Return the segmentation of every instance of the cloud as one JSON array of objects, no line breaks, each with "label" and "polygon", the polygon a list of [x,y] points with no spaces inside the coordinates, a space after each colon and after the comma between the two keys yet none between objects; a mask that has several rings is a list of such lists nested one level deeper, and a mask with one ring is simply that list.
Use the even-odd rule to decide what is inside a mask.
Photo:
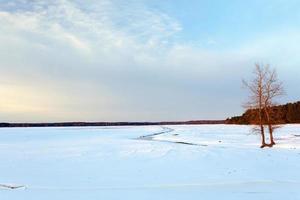
[{"label": "cloud", "polygon": [[[33,1],[19,0],[3,2],[0,6],[0,52],[1,82],[0,88],[5,97],[1,104],[0,111],[5,114],[2,119],[14,121],[35,120],[33,121],[106,120],[118,121],[123,120],[172,120],[210,118],[224,118],[232,113],[238,114],[241,110],[239,106],[242,99],[241,90],[239,83],[241,78],[249,72],[254,62],[258,60],[260,55],[273,57],[272,52],[274,42],[279,38],[275,37],[268,43],[265,38],[231,49],[221,50],[200,48],[189,43],[178,42],[177,35],[185,29],[178,21],[170,16],[147,6],[144,1],[94,0],[89,2],[61,0],[46,1],[38,0]],[[15,91],[14,95],[7,93],[11,90]],[[12,114],[19,111],[17,116]],[[21,118],[19,113],[24,113]],[[219,43],[213,43],[217,47]],[[261,44],[265,44],[262,49]]]},{"label": "cloud", "polygon": [[[122,90],[132,92],[130,88],[134,86],[142,75],[135,72],[151,62],[156,62],[157,48],[166,44],[165,41],[180,29],[178,24],[166,15],[155,14],[141,7],[135,11],[129,10],[130,5],[121,5],[128,16],[124,21],[123,14],[116,8],[120,5],[110,1],[95,2],[92,8],[82,6],[82,2],[73,3],[69,1],[57,0],[50,3],[46,1],[19,1],[14,4],[10,2],[1,5],[0,13],[1,19],[0,37],[1,43],[1,80],[10,84],[1,84],[1,88],[6,97],[2,102],[1,110],[5,113],[18,111],[27,113],[29,119],[40,120],[50,119],[55,120],[67,119],[74,120],[103,120],[126,119],[127,114],[122,111],[129,112],[131,108],[126,108],[126,104],[130,103],[128,97],[136,95],[132,93],[122,98]],[[86,114],[79,116],[73,116],[72,108]],[[6,91],[11,89],[12,84],[17,95],[8,95]],[[55,117],[54,112],[64,113],[64,117]],[[43,98],[32,99],[31,96],[42,96]],[[134,83],[130,83],[131,78],[136,79]],[[122,18],[124,24],[119,24]],[[22,86],[26,85],[26,91]],[[44,111],[44,116],[40,113]],[[58,112],[57,108],[62,109]]]}]

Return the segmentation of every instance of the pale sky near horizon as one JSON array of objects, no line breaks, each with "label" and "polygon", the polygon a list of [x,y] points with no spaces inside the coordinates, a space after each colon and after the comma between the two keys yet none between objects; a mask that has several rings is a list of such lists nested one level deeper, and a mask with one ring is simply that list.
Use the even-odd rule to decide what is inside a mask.
[{"label": "pale sky near horizon", "polygon": [[121,0],[0,0],[0,122],[43,122],[66,121],[153,121],[207,119],[223,119],[243,112],[242,103],[247,97],[247,92],[242,88],[241,78],[249,79],[255,62],[268,63],[278,71],[279,77],[284,83],[287,95],[279,101],[283,103],[300,100],[299,86],[300,65],[300,0],[254,0],[250,1],[236,0]]}]

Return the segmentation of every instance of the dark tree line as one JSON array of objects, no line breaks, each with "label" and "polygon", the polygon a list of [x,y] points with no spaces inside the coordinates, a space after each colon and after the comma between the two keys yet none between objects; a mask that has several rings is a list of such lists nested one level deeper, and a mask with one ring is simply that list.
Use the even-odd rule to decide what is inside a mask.
[{"label": "dark tree line", "polygon": [[137,126],[166,125],[187,125],[208,124],[224,124],[226,120],[196,120],[192,121],[173,121],[153,122],[71,122],[51,123],[0,123],[0,128],[3,127],[64,127],[91,126]]},{"label": "dark tree line", "polygon": [[[286,105],[280,105],[272,107],[273,116],[275,123],[279,124],[294,123],[300,123],[300,100],[299,102],[284,104]],[[237,116],[230,118],[226,119],[226,123],[231,124],[245,124],[243,125],[255,124],[257,120],[257,112],[253,109],[249,109],[241,116]],[[263,114],[263,121],[266,125],[266,118]]]}]

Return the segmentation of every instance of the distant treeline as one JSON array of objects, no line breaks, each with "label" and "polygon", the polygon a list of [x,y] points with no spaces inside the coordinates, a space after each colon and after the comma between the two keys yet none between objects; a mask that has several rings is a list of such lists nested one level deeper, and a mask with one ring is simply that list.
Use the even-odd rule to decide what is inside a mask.
[{"label": "distant treeline", "polygon": [[82,126],[137,126],[158,125],[179,125],[208,124],[224,124],[226,120],[196,120],[194,121],[188,121],[168,122],[72,122],[52,123],[0,123],[0,127],[63,127]]},{"label": "distant treeline", "polygon": [[[294,123],[300,123],[300,100],[299,102],[284,104],[286,105],[281,105],[272,107],[272,115],[275,122],[275,123],[279,124]],[[226,121],[227,124],[253,124],[254,121],[256,121],[256,114],[255,110],[248,110],[241,116],[237,116],[230,118],[229,117]]]}]

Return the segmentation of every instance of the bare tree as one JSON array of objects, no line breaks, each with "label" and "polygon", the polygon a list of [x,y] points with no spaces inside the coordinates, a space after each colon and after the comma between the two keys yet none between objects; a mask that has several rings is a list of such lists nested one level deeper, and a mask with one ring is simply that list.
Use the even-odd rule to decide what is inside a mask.
[{"label": "bare tree", "polygon": [[264,82],[266,74],[262,67],[258,64],[256,64],[256,67],[253,73],[254,73],[255,78],[250,82],[248,82],[244,80],[243,81],[244,86],[249,89],[250,92],[249,101],[243,106],[253,111],[255,115],[255,121],[251,122],[258,125],[258,128],[255,127],[254,131],[259,131],[261,135],[261,148],[263,148],[267,145],[265,141],[265,133],[263,119],[263,115],[262,117],[263,111],[263,105],[264,99],[263,101],[264,87]]},{"label": "bare tree", "polygon": [[275,100],[278,97],[284,95],[284,91],[282,82],[279,81],[276,70],[275,69],[271,70],[268,65],[265,67],[266,75],[264,83],[264,112],[270,136],[270,146],[276,145],[275,144],[275,143],[273,135],[274,130],[280,127],[281,126],[276,125],[276,113],[274,113],[274,109],[273,109],[277,104]]},{"label": "bare tree", "polygon": [[[276,116],[275,116],[272,108],[276,105],[275,98],[279,96],[284,94],[282,83],[278,81],[276,70],[270,70],[269,65],[265,65],[255,64],[254,76],[255,76],[253,80],[249,82],[244,80],[243,81],[244,86],[249,89],[250,93],[249,100],[245,105],[245,107],[253,112],[254,118],[255,119],[251,122],[259,127],[254,127],[254,130],[260,132],[261,136],[261,148],[267,147],[272,147],[275,143],[273,135],[274,130],[277,128],[276,123]],[[270,135],[270,144],[266,143],[265,131],[264,127],[267,123],[268,127],[268,131]]]}]

